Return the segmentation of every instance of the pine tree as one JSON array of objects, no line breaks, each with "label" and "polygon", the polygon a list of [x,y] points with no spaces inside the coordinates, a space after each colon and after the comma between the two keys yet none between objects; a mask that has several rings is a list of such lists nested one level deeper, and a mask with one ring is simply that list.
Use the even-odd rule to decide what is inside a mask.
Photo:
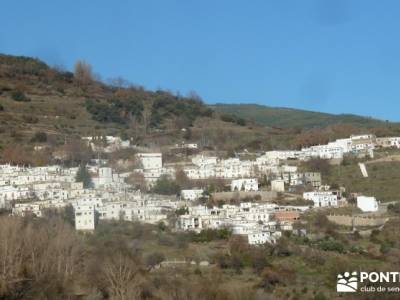
[{"label": "pine tree", "polygon": [[92,180],[90,175],[85,165],[80,165],[75,178],[76,182],[83,182],[83,186],[84,188],[88,188],[92,187]]}]

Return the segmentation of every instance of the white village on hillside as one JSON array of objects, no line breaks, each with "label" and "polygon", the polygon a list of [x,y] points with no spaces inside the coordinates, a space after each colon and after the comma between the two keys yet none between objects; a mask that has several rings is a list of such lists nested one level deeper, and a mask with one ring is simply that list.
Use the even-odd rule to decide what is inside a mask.
[{"label": "white village on hillside", "polygon": [[[139,163],[128,171],[118,172],[109,165],[109,161],[102,159],[91,160],[84,168],[91,176],[91,183],[88,187],[78,180],[79,167],[69,168],[58,165],[39,167],[20,166],[7,164],[0,166],[0,209],[12,209],[12,215],[44,217],[59,211],[69,209],[73,212],[76,231],[93,232],[100,221],[107,220],[121,220],[154,224],[163,223],[178,231],[190,231],[199,232],[205,229],[215,229],[228,228],[235,234],[246,236],[249,244],[275,243],[284,231],[291,231],[295,234],[305,235],[304,230],[297,230],[293,225],[305,211],[312,209],[323,209],[348,205],[344,187],[331,187],[325,184],[323,176],[315,172],[300,172],[295,162],[318,158],[333,162],[342,160],[348,154],[373,158],[375,148],[395,147],[400,149],[400,137],[377,138],[369,133],[336,140],[325,145],[314,146],[296,151],[288,150],[269,151],[258,155],[255,159],[243,160],[238,157],[223,159],[200,150],[196,143],[174,145],[175,148],[196,150],[195,154],[189,156],[181,161],[164,163],[162,153],[149,149],[143,149],[135,155]],[[186,175],[189,180],[199,185],[180,190],[179,194],[167,196],[139,190],[135,185],[126,181],[134,174],[142,177],[148,189],[155,186],[160,178],[174,179],[178,170]],[[107,136],[105,145],[101,146],[94,142],[97,137],[88,137],[82,138],[97,152],[111,153],[121,149],[135,148],[129,140],[125,141],[118,137]],[[356,196],[356,206],[366,214],[377,212],[379,208],[379,199],[375,199],[374,195],[364,195],[360,194]],[[201,184],[202,180],[222,180],[228,184],[224,192],[209,192]],[[304,205],[282,205],[274,203],[275,199],[283,196],[292,199],[302,198]],[[209,196],[216,199],[239,198],[236,204],[206,205]],[[360,164],[360,171],[364,177],[368,177],[368,170],[364,164]],[[295,192],[298,187],[306,187],[301,194]],[[265,183],[261,188],[261,180]]]}]

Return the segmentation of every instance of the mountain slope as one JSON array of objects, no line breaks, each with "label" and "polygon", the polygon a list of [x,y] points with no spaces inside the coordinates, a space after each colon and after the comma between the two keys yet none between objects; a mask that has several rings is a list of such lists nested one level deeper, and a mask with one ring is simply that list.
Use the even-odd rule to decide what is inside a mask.
[{"label": "mountain slope", "polygon": [[161,90],[154,91],[146,90],[142,87],[123,83],[106,84],[96,80],[91,71],[90,66],[82,62],[79,69],[75,68],[74,73],[53,68],[38,59],[27,57],[0,54],[0,158],[2,148],[11,148],[17,144],[32,150],[34,145],[40,143],[37,138],[47,136],[47,146],[57,147],[70,140],[76,140],[83,136],[115,135],[131,139],[135,144],[158,148],[187,140],[200,143],[205,147],[221,150],[237,148],[257,140],[266,141],[266,131],[261,127],[246,127],[244,121],[234,117],[222,119],[219,114],[214,112],[194,93],[184,96]]},{"label": "mountain slope", "polygon": [[[74,147],[82,136],[97,136],[112,135],[130,139],[134,144],[162,151],[177,143],[184,141],[198,143],[201,149],[216,151],[223,155],[232,155],[245,149],[251,152],[275,149],[288,149],[299,148],[307,145],[320,144],[357,133],[367,131],[382,136],[400,136],[400,126],[396,123],[389,123],[357,116],[347,115],[338,116],[327,114],[289,109],[277,109],[254,105],[205,105],[195,93],[183,96],[160,90],[151,92],[141,87],[119,83],[108,84],[95,80],[88,65],[82,62],[80,69],[73,73],[64,70],[54,69],[37,59],[0,54],[0,160],[19,162],[31,157],[34,149],[47,149],[39,159],[43,165],[51,153],[57,152],[66,145],[76,152]],[[13,158],[17,146],[23,148],[17,158]],[[351,124],[355,126],[335,126],[338,124]],[[254,120],[259,124],[250,123],[245,119]]]},{"label": "mountain slope", "polygon": [[225,113],[232,114],[245,119],[252,120],[258,124],[273,127],[289,128],[296,127],[306,128],[323,127],[335,124],[348,124],[357,127],[362,127],[367,128],[383,126],[386,122],[377,119],[349,114],[341,114],[337,115],[333,114],[309,111],[297,109],[272,107],[254,104],[217,104],[210,106],[216,111],[220,113]]}]

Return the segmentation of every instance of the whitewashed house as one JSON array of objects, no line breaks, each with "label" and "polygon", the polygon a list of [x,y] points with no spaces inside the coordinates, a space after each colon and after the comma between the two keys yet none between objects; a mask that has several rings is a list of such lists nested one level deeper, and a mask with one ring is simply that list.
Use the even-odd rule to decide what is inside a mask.
[{"label": "whitewashed house", "polygon": [[255,178],[244,178],[242,179],[236,179],[231,181],[231,191],[242,191],[242,190],[247,192],[250,191],[258,191],[258,180]]},{"label": "whitewashed house", "polygon": [[142,165],[143,169],[147,170],[154,169],[161,169],[162,167],[162,154],[160,153],[139,153],[138,152],[137,157],[140,161]]},{"label": "whitewashed house", "polygon": [[93,231],[95,228],[95,210],[93,205],[80,205],[80,204],[74,206],[75,219],[75,228],[76,230],[85,231]]},{"label": "whitewashed house", "polygon": [[275,150],[273,151],[269,151],[265,152],[264,157],[269,160],[275,161],[278,160],[282,160],[297,159],[300,157],[301,153],[301,151],[285,150]]},{"label": "whitewashed house", "polygon": [[382,137],[380,138],[376,138],[376,142],[377,146],[384,148],[392,147],[395,148],[400,148],[400,137]]},{"label": "whitewashed house", "polygon": [[194,201],[197,200],[203,196],[204,190],[202,189],[184,189],[186,190],[181,190],[181,198],[184,200]]},{"label": "whitewashed house", "polygon": [[374,212],[378,211],[379,207],[378,202],[375,197],[359,196],[357,198],[357,207],[361,209],[364,212]]},{"label": "whitewashed house", "polygon": [[307,192],[303,193],[303,198],[306,200],[310,200],[314,202],[314,206],[317,207],[337,207],[338,205],[338,196],[336,192],[328,191],[315,191],[311,192]]},{"label": "whitewashed house", "polygon": [[273,191],[280,192],[284,192],[285,190],[285,184],[284,180],[280,179],[276,179],[271,181],[271,190]]},{"label": "whitewashed house", "polygon": [[13,208],[12,210],[12,214],[18,216],[23,216],[21,217],[27,216],[31,216],[42,217],[41,205],[38,203],[16,203]]},{"label": "whitewashed house", "polygon": [[203,228],[202,223],[202,218],[198,216],[184,215],[180,215],[177,222],[177,227],[180,229],[187,231],[193,231],[200,232],[202,229]]},{"label": "whitewashed house", "polygon": [[268,243],[273,244],[277,243],[276,242],[276,235],[273,233],[269,231],[255,231],[247,235],[249,245],[260,245]]}]

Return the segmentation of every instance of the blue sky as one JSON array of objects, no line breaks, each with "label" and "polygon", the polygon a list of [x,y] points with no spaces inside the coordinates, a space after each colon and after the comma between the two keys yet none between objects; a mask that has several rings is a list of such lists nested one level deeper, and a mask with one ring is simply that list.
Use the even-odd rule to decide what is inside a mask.
[{"label": "blue sky", "polygon": [[83,59],[92,64],[95,71],[104,79],[120,76],[149,89],[161,88],[184,94],[192,90],[197,91],[207,103],[223,102],[236,103],[256,103],[337,113],[353,113],[399,121],[400,99],[400,41],[399,37],[400,21],[400,1],[316,0],[243,1],[205,0],[88,1],[58,0],[25,1],[5,0],[1,3],[0,32],[0,52],[9,54],[35,56],[51,64],[63,65],[70,70],[77,59]]}]

